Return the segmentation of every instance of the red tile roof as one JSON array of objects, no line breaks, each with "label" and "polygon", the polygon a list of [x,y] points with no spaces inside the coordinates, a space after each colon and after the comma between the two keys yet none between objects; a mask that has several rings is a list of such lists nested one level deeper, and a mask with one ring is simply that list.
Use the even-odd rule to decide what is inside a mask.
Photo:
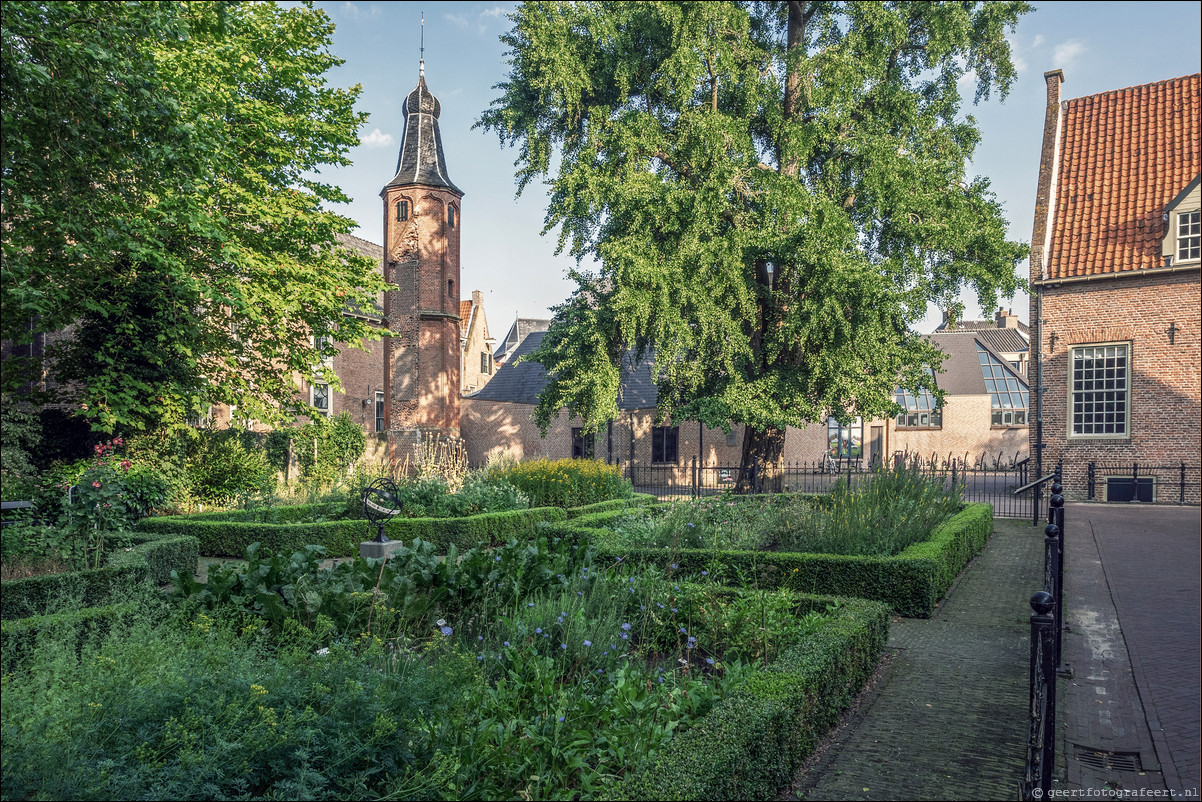
[{"label": "red tile roof", "polygon": [[1123,272],[1162,266],[1161,244],[1166,232],[1162,216],[1167,205],[1202,171],[1200,152],[1200,74],[1068,100],[1063,114],[1054,216],[1047,269],[1050,279]]},{"label": "red tile roof", "polygon": [[461,336],[467,336],[472,307],[472,300],[461,300],[459,306],[459,312]]}]

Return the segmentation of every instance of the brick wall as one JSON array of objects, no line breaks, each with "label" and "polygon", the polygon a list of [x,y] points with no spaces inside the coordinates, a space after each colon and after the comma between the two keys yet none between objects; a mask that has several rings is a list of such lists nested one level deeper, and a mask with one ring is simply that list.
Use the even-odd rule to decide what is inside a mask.
[{"label": "brick wall", "polygon": [[[1195,271],[1138,275],[1044,287],[1042,304],[1043,374],[1046,389],[1043,412],[1045,450],[1042,463],[1047,471],[1061,459],[1065,462],[1065,487],[1068,498],[1080,499],[1086,496],[1088,462],[1107,462],[1198,465],[1202,448],[1202,398],[1199,365],[1202,348],[1202,320],[1199,273]],[[1129,434],[1121,439],[1069,437],[1069,359],[1073,346],[1100,343],[1129,343]],[[1196,484],[1186,495],[1190,503],[1200,503]],[[1036,298],[1032,297],[1032,313],[1034,317]],[[1171,344],[1169,326],[1175,326]]]},{"label": "brick wall", "polygon": [[990,395],[977,395],[960,395],[949,397],[942,410],[942,427],[938,429],[918,429],[898,428],[895,419],[888,421],[888,439],[886,458],[899,451],[927,459],[935,457],[941,460],[950,457],[965,459],[971,463],[984,456],[991,459],[1000,458],[1009,461],[1026,458],[1029,452],[1029,438],[1028,427],[992,427],[992,411]]}]

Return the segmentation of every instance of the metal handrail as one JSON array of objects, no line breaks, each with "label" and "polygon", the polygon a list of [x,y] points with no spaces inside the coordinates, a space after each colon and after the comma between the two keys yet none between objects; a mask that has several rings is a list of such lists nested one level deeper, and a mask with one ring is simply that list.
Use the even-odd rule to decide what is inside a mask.
[{"label": "metal handrail", "polygon": [[1033,481],[1011,492],[1015,496],[1021,493],[1041,485],[1055,478],[1057,474],[1054,473]]}]

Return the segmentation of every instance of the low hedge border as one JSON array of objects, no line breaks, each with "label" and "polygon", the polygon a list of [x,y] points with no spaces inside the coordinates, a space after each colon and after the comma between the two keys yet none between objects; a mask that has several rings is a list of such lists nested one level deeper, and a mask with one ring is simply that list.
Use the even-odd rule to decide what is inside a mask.
[{"label": "low hedge border", "polygon": [[756,578],[761,588],[779,587],[810,593],[858,597],[887,603],[898,614],[909,617],[929,617],[939,601],[968,561],[983,547],[992,531],[992,506],[985,504],[968,504],[962,511],[934,529],[928,539],[912,545],[895,557],[868,557],[780,552],[681,549],[668,553],[666,549],[624,548],[616,542],[613,532],[603,528],[621,513],[601,513],[576,519],[567,524],[549,525],[545,534],[594,544],[599,557],[630,562],[661,564],[675,563],[679,572],[696,573],[706,569],[716,576],[721,570]]},{"label": "low hedge border", "polygon": [[196,521],[288,524],[313,522],[315,518],[330,519],[342,519],[347,509],[347,504],[343,501],[309,504],[273,506],[247,509],[205,512],[173,517],[183,517]]},{"label": "low hedge border", "polygon": [[47,615],[40,615],[11,620],[0,621],[0,669],[6,675],[13,672],[22,660],[32,653],[43,634],[69,629],[73,630],[76,650],[89,640],[104,637],[117,621],[130,622],[140,609],[139,603],[134,602],[121,603]]},{"label": "low hedge border", "polygon": [[649,494],[636,493],[626,498],[609,500],[572,508],[566,508],[567,518],[572,519],[601,512],[616,511],[622,512],[638,508],[652,506],[658,503],[657,497]]},{"label": "low hedge border", "polygon": [[107,566],[97,569],[4,580],[0,597],[0,618],[7,621],[44,614],[57,600],[72,600],[87,608],[108,605],[113,598],[122,598],[134,584],[147,581],[160,585],[169,582],[172,570],[195,572],[199,555],[199,541],[194,536],[136,532],[133,537],[133,545],[127,549],[111,551]]},{"label": "low hedge border", "polygon": [[[875,670],[888,639],[889,611],[885,605],[858,599],[842,599],[831,623],[802,644],[785,650],[778,658],[749,677],[746,683],[670,744],[649,765],[626,777],[616,789],[615,798],[633,800],[772,799],[792,780],[801,761],[813,751]],[[823,610],[834,600],[828,597],[798,594],[800,608]]]},{"label": "low hedge border", "polygon": [[[241,558],[247,545],[257,542],[272,553],[289,553],[302,550],[309,545],[320,545],[329,557],[357,556],[359,543],[375,538],[375,532],[365,520],[351,520],[282,524],[254,523],[215,519],[197,520],[197,516],[172,516],[141,519],[138,530],[163,535],[190,535],[196,537],[200,545],[200,554],[205,556]],[[418,537],[443,551],[452,544],[462,551],[482,544],[492,545],[534,536],[538,523],[564,521],[567,516],[563,509],[549,507],[491,513],[459,518],[394,518],[386,523],[385,534],[391,540],[410,541]]]}]

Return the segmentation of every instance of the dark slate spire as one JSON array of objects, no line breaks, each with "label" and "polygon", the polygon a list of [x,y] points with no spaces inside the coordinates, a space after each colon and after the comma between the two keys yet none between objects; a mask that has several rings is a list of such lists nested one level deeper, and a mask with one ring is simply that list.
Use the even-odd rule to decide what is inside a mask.
[{"label": "dark slate spire", "polygon": [[396,175],[386,186],[417,184],[447,188],[462,196],[463,192],[451,182],[448,176],[438,122],[441,109],[440,103],[428,90],[424,76],[424,58],[419,69],[419,82],[404,102],[405,122]]}]

